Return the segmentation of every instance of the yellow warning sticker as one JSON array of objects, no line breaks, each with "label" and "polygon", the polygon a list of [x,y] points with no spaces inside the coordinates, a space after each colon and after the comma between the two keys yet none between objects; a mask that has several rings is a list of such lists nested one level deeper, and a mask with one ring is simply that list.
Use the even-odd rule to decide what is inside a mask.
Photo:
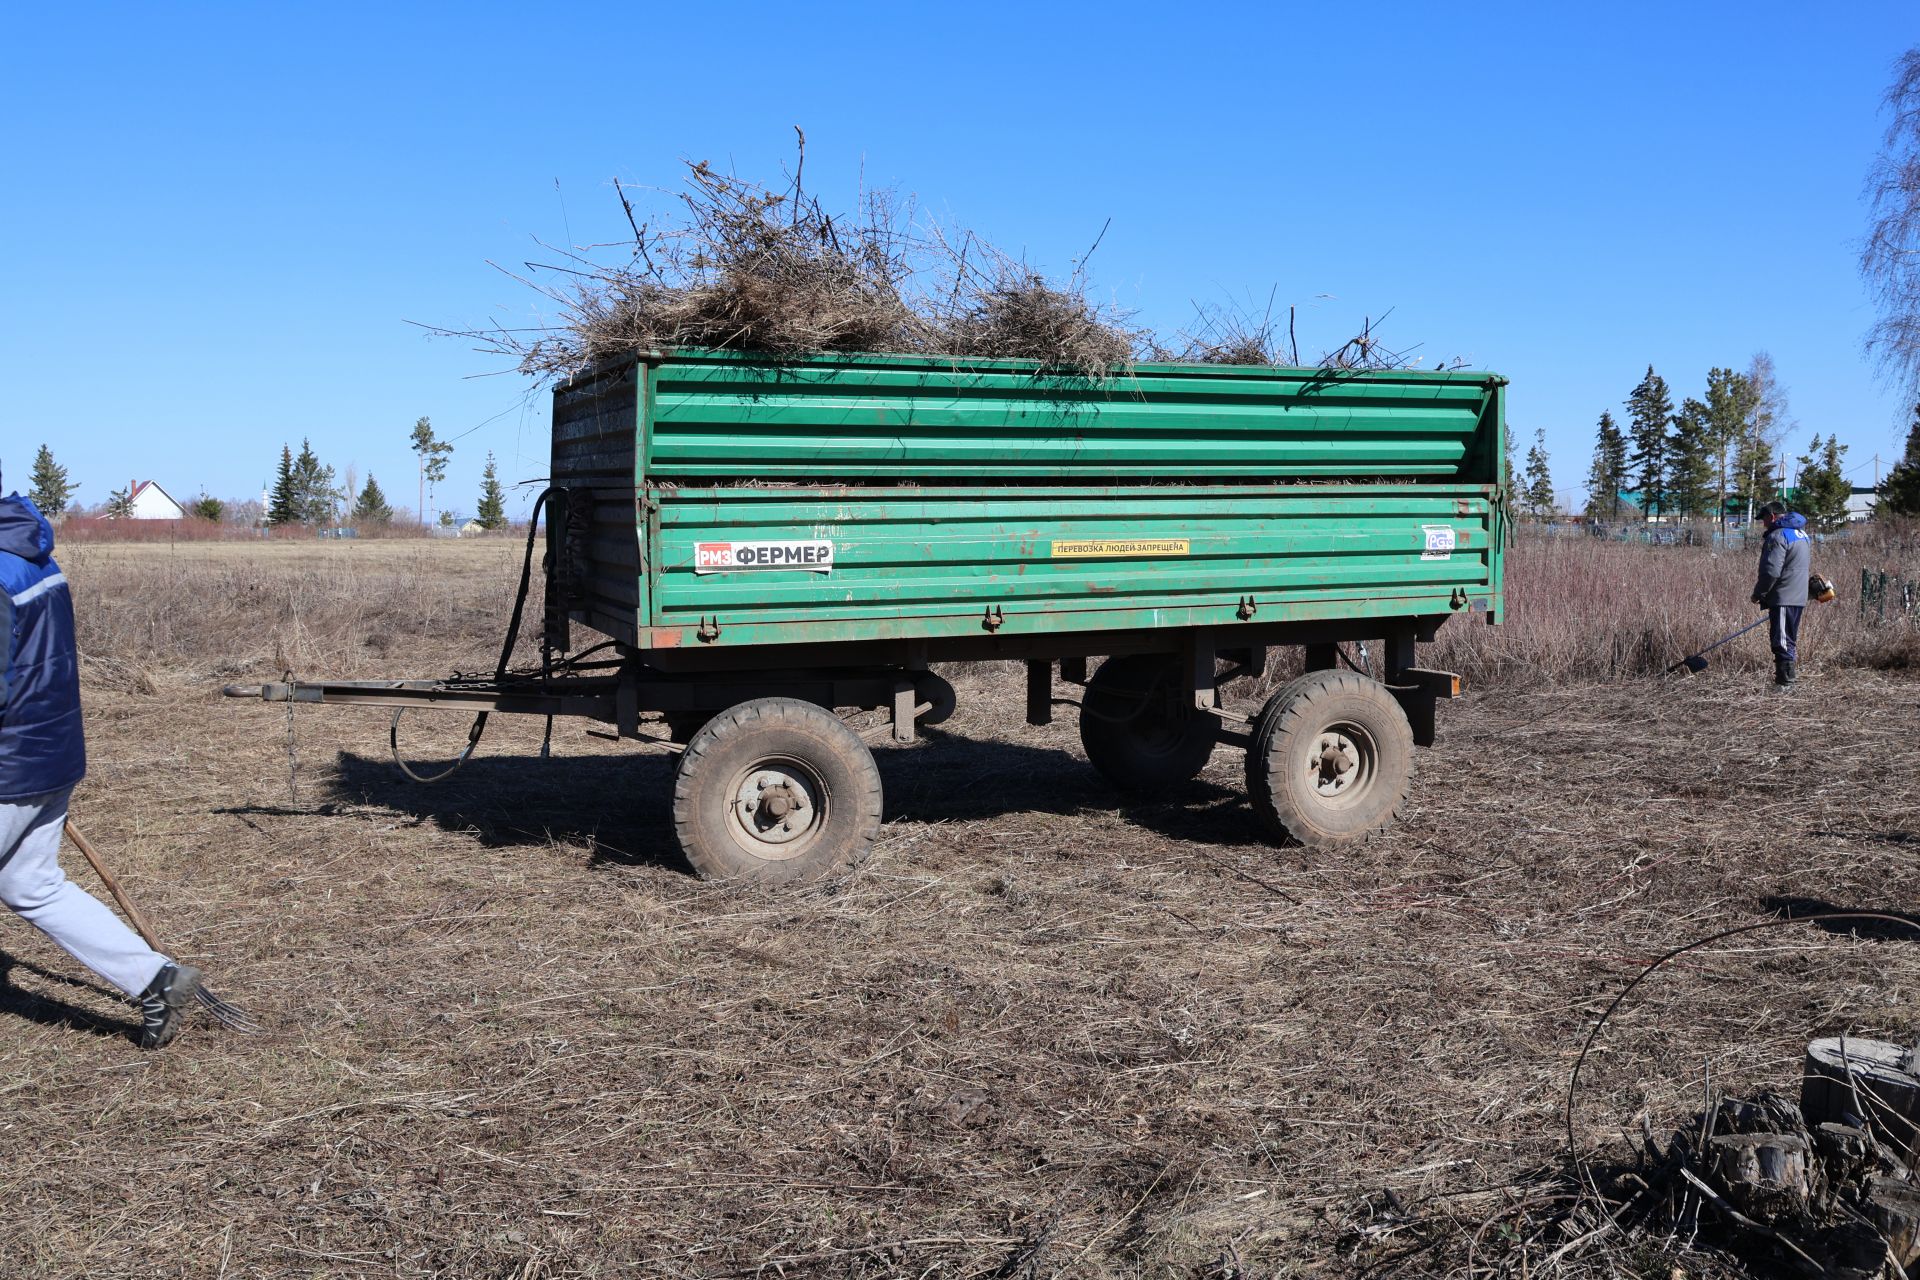
[{"label": "yellow warning sticker", "polygon": [[1155,556],[1187,556],[1190,550],[1190,542],[1186,539],[1160,539],[1156,540],[1077,540],[1073,541],[1053,540],[1051,544],[1051,558],[1089,558]]}]

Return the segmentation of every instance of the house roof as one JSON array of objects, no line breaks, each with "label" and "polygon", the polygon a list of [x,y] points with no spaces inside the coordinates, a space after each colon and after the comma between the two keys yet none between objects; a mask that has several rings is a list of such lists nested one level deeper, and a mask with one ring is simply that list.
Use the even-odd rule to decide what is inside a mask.
[{"label": "house roof", "polygon": [[180,503],[155,481],[131,481],[128,491],[128,502],[130,506],[139,499],[142,494],[150,490],[170,504],[176,509],[184,513],[186,509],[184,504]]},{"label": "house roof", "polygon": [[130,502],[135,499],[149,487],[177,506],[181,505],[156,482],[150,480],[135,482],[129,490],[128,498]]}]

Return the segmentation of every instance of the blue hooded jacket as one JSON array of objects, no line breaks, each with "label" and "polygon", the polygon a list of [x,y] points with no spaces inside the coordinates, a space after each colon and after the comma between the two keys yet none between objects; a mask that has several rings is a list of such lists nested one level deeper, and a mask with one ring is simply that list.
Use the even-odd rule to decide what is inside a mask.
[{"label": "blue hooded jacket", "polygon": [[0,803],[14,803],[76,785],[86,773],[72,602],[66,580],[51,556],[54,530],[29,499],[16,494],[0,499],[0,631],[6,635],[5,661],[0,666]]},{"label": "blue hooded jacket", "polygon": [[1758,574],[1752,597],[1754,602],[1770,608],[1781,606],[1803,606],[1807,604],[1811,541],[1805,530],[1807,521],[1800,513],[1789,513],[1771,522],[1763,540]]}]

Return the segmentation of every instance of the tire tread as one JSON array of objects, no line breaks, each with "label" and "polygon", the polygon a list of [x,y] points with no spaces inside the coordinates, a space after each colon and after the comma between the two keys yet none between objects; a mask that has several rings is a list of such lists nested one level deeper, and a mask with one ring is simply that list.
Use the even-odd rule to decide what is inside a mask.
[{"label": "tire tread", "polygon": [[[1413,739],[1411,726],[1397,700],[1378,682],[1347,672],[1333,670],[1310,672],[1286,684],[1271,695],[1256,722],[1246,760],[1247,791],[1251,807],[1266,833],[1275,840],[1313,847],[1355,847],[1377,838],[1401,818],[1411,791]],[[1330,699],[1354,695],[1374,703],[1395,730],[1393,742],[1379,744],[1383,755],[1397,754],[1407,762],[1386,812],[1363,830],[1349,833],[1329,832],[1314,825],[1308,815],[1293,813],[1285,797],[1285,782],[1274,765],[1274,743],[1316,719],[1315,711]]]}]

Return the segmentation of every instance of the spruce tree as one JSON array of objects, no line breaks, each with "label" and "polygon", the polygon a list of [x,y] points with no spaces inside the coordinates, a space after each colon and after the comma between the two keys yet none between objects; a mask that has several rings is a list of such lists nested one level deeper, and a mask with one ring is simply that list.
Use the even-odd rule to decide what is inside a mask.
[{"label": "spruce tree", "polygon": [[1626,403],[1631,423],[1631,469],[1641,496],[1641,507],[1650,518],[1665,510],[1664,491],[1668,485],[1669,429],[1673,416],[1672,399],[1667,385],[1650,364],[1642,382],[1634,388]]},{"label": "spruce tree", "polygon": [[1555,507],[1555,497],[1545,444],[1543,429],[1537,429],[1534,442],[1527,454],[1525,466],[1525,485],[1521,500],[1536,519],[1553,514]]},{"label": "spruce tree", "polygon": [[334,487],[335,469],[320,463],[308,440],[304,439],[302,449],[291,465],[294,519],[301,523],[321,525],[332,522],[340,495]]},{"label": "spruce tree", "polygon": [[494,455],[489,451],[483,472],[481,491],[477,506],[475,519],[484,529],[493,530],[505,527],[507,520],[504,509],[504,490],[497,477],[497,471]]},{"label": "spruce tree", "polygon": [[1667,474],[1668,500],[1674,514],[1694,518],[1709,513],[1714,499],[1715,471],[1715,441],[1708,407],[1696,399],[1688,398],[1674,419],[1675,430],[1668,446]]},{"label": "spruce tree", "polygon": [[1899,517],[1905,518],[1920,517],[1920,403],[1914,406],[1914,420],[1907,437],[1904,454],[1879,487],[1877,500],[1873,509],[1876,518]]},{"label": "spruce tree", "polygon": [[1806,517],[1809,526],[1819,532],[1832,532],[1844,528],[1848,522],[1847,505],[1852,489],[1841,467],[1846,447],[1838,445],[1836,436],[1829,435],[1824,442],[1816,435],[1810,443],[1808,452],[1799,458],[1800,474],[1793,507]]},{"label": "spruce tree", "polygon": [[50,519],[59,517],[66,509],[77,485],[69,482],[67,468],[56,463],[47,445],[43,443],[39,448],[31,471],[29,496],[36,507]]},{"label": "spruce tree", "polygon": [[1598,423],[1594,451],[1587,484],[1589,494],[1586,511],[1593,518],[1618,519],[1621,500],[1620,493],[1628,484],[1628,455],[1626,439],[1609,412],[1602,412]]},{"label": "spruce tree", "polygon": [[355,501],[352,511],[352,519],[357,523],[373,525],[385,525],[393,519],[393,511],[373,474],[369,473],[365,484]]},{"label": "spruce tree", "polygon": [[268,504],[267,521],[270,525],[296,524],[300,518],[299,502],[294,477],[294,460],[290,448],[283,444],[282,458]]},{"label": "spruce tree", "polygon": [[189,514],[197,518],[216,523],[220,522],[225,513],[226,504],[220,500],[209,495],[203,490],[188,509]]}]

